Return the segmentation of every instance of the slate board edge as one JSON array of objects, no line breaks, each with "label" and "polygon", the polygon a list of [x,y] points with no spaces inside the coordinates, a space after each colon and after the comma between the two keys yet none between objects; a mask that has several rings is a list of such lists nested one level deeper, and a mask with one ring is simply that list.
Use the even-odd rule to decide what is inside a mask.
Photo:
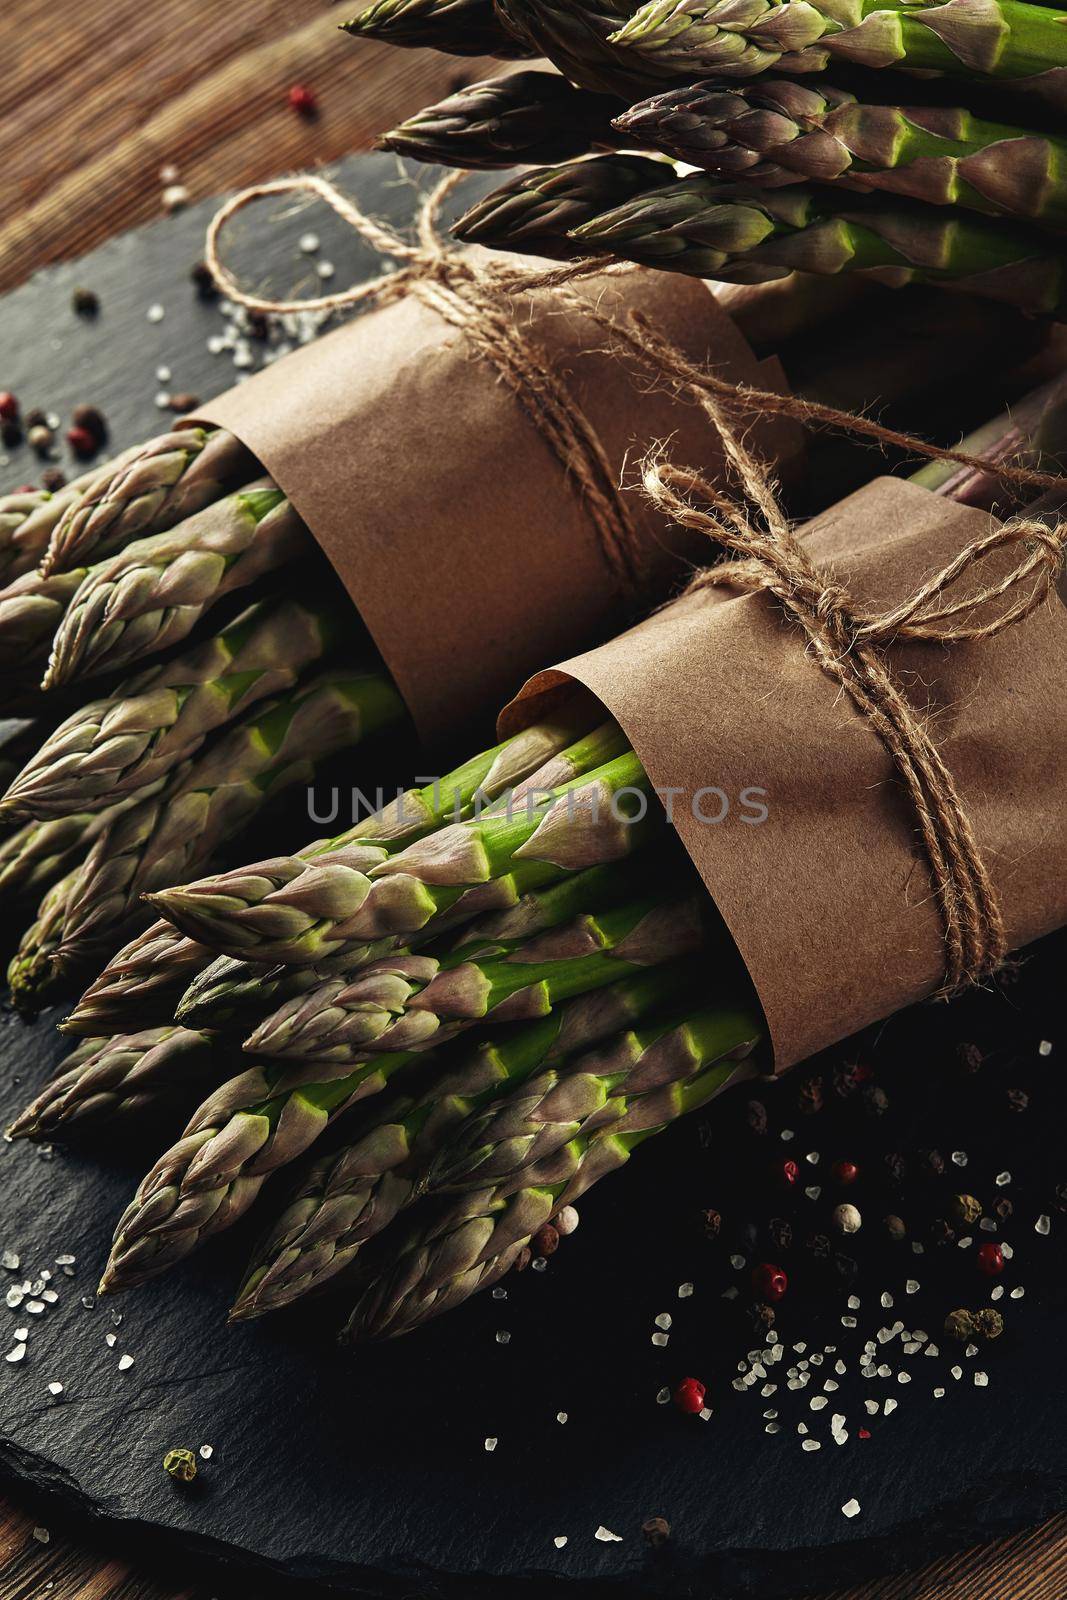
[{"label": "slate board edge", "polygon": [[[290,1582],[314,1582],[340,1594],[374,1600],[467,1600],[474,1593],[526,1600],[552,1586],[556,1593],[580,1595],[583,1600],[619,1600],[655,1593],[719,1600],[756,1593],[785,1600],[831,1586],[838,1587],[917,1569],[964,1548],[972,1536],[976,1507],[973,1498],[940,1507],[928,1518],[917,1518],[871,1539],[857,1538],[796,1553],[747,1548],[716,1552],[712,1558],[695,1560],[682,1542],[647,1558],[643,1569],[603,1580],[531,1570],[505,1577],[429,1567],[414,1561],[369,1569],[294,1552],[277,1561],[240,1545],[99,1507],[77,1479],[40,1456],[0,1439],[0,1477],[26,1486],[97,1528],[112,1529],[134,1546],[143,1545],[158,1560],[160,1542],[185,1559],[202,1560],[219,1569],[220,1578],[257,1572]],[[1067,1509],[1067,1475],[1057,1473],[1041,1479],[1008,1477],[988,1485],[980,1505],[989,1541],[1038,1525]],[[1000,1509],[1002,1496],[1009,1488],[1026,1495],[1034,1515],[1023,1517]],[[805,1577],[802,1591],[795,1584],[797,1559],[803,1562]],[[750,1581],[740,1581],[737,1568],[747,1567]],[[712,1596],[705,1586],[717,1585]]]}]

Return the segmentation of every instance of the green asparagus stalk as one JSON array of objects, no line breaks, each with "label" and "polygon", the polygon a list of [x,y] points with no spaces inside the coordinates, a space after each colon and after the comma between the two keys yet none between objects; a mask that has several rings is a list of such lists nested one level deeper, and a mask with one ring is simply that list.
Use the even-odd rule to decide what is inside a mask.
[{"label": "green asparagus stalk", "polygon": [[179,883],[200,867],[283,787],[312,780],[317,762],[356,743],[360,738],[403,718],[403,702],[383,673],[331,674],[260,708],[212,742],[205,750],[175,771],[159,792],[125,810],[96,842],[81,870],[64,916],[61,938],[51,957],[58,979],[66,980],[100,959],[124,932],[149,917],[143,903],[158,885]]},{"label": "green asparagus stalk", "polygon": [[419,112],[379,138],[379,145],[405,157],[459,168],[488,169],[526,163],[561,162],[597,147],[611,148],[620,142],[611,123],[623,107],[616,97],[579,90],[558,74],[526,69],[462,87],[446,99]]},{"label": "green asparagus stalk", "polygon": [[537,54],[536,50],[505,26],[491,0],[375,0],[368,8],[341,27],[353,37],[378,40],[397,46],[412,48],[430,48],[455,56],[491,55],[504,58],[519,58]]},{"label": "green asparagus stalk", "polygon": [[[702,1105],[732,1082],[761,1037],[762,1026],[754,1012],[723,1007],[705,1010],[666,1031],[642,1030],[615,1055],[607,1051],[603,1076],[594,1066],[554,1080],[543,1098],[520,1096],[515,1106],[529,1118],[516,1138],[508,1118],[501,1119],[501,1149],[483,1153],[487,1172],[498,1166],[506,1173],[501,1180],[443,1201],[424,1219],[416,1215],[385,1272],[366,1286],[341,1335],[345,1343],[397,1336],[446,1311],[502,1276],[541,1226],[603,1176],[621,1167],[640,1143]],[[542,1161],[525,1159],[541,1148],[541,1140],[549,1149]]]},{"label": "green asparagus stalk", "polygon": [[654,91],[661,76],[643,61],[607,42],[636,7],[631,0],[497,0],[497,8],[508,27],[530,40],[536,51],[552,62],[567,79],[586,90],[613,95],[632,103]]},{"label": "green asparagus stalk", "polygon": [[567,260],[581,253],[571,237],[576,227],[642,194],[659,191],[674,171],[663,160],[631,155],[608,155],[517,174],[469,209],[454,226],[453,233],[462,241]]},{"label": "green asparagus stalk", "polygon": [[117,807],[93,813],[88,812],[46,822],[29,822],[0,842],[0,904],[9,907],[26,902],[37,904],[46,891],[85,857],[97,839],[110,825],[118,811]]},{"label": "green asparagus stalk", "polygon": [[430,1162],[471,1115],[528,1080],[536,1072],[635,1024],[656,1007],[680,1001],[698,979],[693,960],[642,971],[572,1000],[541,1018],[464,1049],[455,1064],[434,1054],[423,1058],[421,1080],[380,1107],[369,1128],[341,1149],[311,1163],[288,1206],[256,1250],[230,1316],[236,1321],[274,1311],[319,1288],[349,1267],[367,1241],[382,1231],[400,1210],[431,1186]]},{"label": "green asparagus stalk", "polygon": [[38,907],[35,919],[23,933],[16,952],[8,965],[7,977],[11,1003],[22,1013],[33,1015],[51,1000],[54,983],[54,956],[62,940],[64,922],[81,878],[82,866],[75,866],[47,890]]},{"label": "green asparagus stalk", "polygon": [[344,630],[344,607],[328,601],[283,600],[257,603],[212,639],[122,685],[112,695],[77,709],[45,740],[0,801],[0,820],[57,817],[112,804],[115,798],[149,790],[200,748],[209,734],[235,720],[262,699],[292,689],[303,670],[338,645]]},{"label": "green asparagus stalk", "polygon": [[256,461],[236,438],[223,430],[189,427],[164,434],[122,457],[105,471],[95,470],[90,484],[64,509],[43,556],[42,571],[46,574],[81,566],[131,542],[165,531],[257,476]]},{"label": "green asparagus stalk", "polygon": [[130,544],[117,554],[89,570],[68,607],[54,639],[43,687],[53,688],[78,678],[124,667],[147,653],[157,653],[183,640],[203,614],[221,599],[309,550],[308,531],[280,490],[266,480],[208,507],[170,530]]},{"label": "green asparagus stalk", "polygon": [[798,269],[825,276],[854,271],[895,286],[908,282],[936,283],[1003,300],[1027,311],[1058,314],[1067,306],[1064,255],[1054,240],[996,221],[868,195],[846,199],[830,190],[746,190],[729,187],[704,174],[683,177],[618,206],[572,231],[579,254],[605,251],[644,264],[695,276],[750,281],[782,277]]},{"label": "green asparagus stalk", "polygon": [[421,1050],[491,1017],[494,1023],[529,1020],[544,1015],[562,1001],[624,975],[634,966],[649,965],[645,951],[659,952],[668,938],[682,941],[681,953],[699,944],[703,930],[701,897],[666,904],[655,894],[621,908],[583,917],[569,924],[507,945],[492,945],[487,955],[468,955],[463,948],[446,957],[402,951],[372,963],[350,978],[339,977],[287,1002],[256,1028],[244,1046],[254,1056],[356,1065],[370,1053]]},{"label": "green asparagus stalk", "polygon": [[23,680],[32,681],[41,674],[31,671],[47,661],[54,634],[60,626],[85,574],[83,570],[43,577],[34,571],[26,571],[0,591],[0,668],[5,678],[5,692],[9,695],[12,678],[21,687]]},{"label": "green asparagus stalk", "polygon": [[649,0],[609,38],[623,62],[636,62],[649,72],[687,82],[707,73],[722,78],[750,77],[772,69],[802,73],[821,71],[835,59],[866,68],[893,68],[964,76],[972,80],[995,79],[1050,93],[1062,108],[1065,95],[1058,81],[1067,58],[1063,35],[1067,14],[1055,6],[1025,4],[1020,0],[952,0],[946,5],[927,0],[760,0]]},{"label": "green asparagus stalk", "polygon": [[964,107],[871,105],[833,86],[763,78],[734,88],[708,81],[665,92],[633,107],[614,121],[621,135],[721,177],[775,187],[804,181],[841,184],[852,189],[890,191],[933,203],[1038,220],[1062,229],[1067,222],[1067,139],[979,119]]},{"label": "green asparagus stalk", "polygon": [[[232,1224],[251,1204],[267,1176],[306,1151],[336,1117],[370,1095],[382,1092],[393,1077],[423,1059],[421,1052],[399,1051],[351,1066],[319,1063],[258,1065],[221,1087],[194,1115],[181,1139],[161,1157],[142,1183],[119,1224],[100,1292],[111,1292],[143,1282],[190,1253],[209,1236]],[[584,988],[592,990],[639,968],[673,960],[694,947],[691,916],[670,917],[661,906],[634,917],[628,937],[616,915],[612,924],[616,958],[586,966]],[[573,974],[569,994],[582,992],[580,980]]]},{"label": "green asparagus stalk", "polygon": [[181,931],[223,954],[264,962],[310,963],[384,936],[419,934],[475,887],[483,891],[469,907],[471,914],[511,904],[523,893],[588,866],[625,857],[646,838],[654,822],[648,804],[648,779],[630,751],[589,774],[558,787],[553,797],[537,803],[534,795],[502,814],[489,814],[448,826],[369,866],[367,846],[352,845],[305,860],[287,856],[150,895],[152,905]]},{"label": "green asparagus stalk", "polygon": [[101,466],[97,465],[59,490],[33,489],[0,497],[0,584],[5,584],[38,567],[48,549],[54,530],[67,511],[84,495],[90,492],[103,476],[117,471],[135,452],[130,450]]},{"label": "green asparagus stalk", "polygon": [[157,921],[118,951],[101,974],[82,995],[70,1015],[59,1024],[62,1032],[90,1036],[115,1032],[127,1033],[171,1022],[192,974],[210,960],[210,953],[162,921]]},{"label": "green asparagus stalk", "polygon": [[138,1117],[180,1104],[221,1069],[218,1047],[208,1035],[169,1025],[90,1042],[96,1047],[91,1053],[79,1048],[60,1067],[56,1076],[7,1129],[7,1138],[27,1138],[37,1141],[69,1138],[116,1124],[131,1125]]}]

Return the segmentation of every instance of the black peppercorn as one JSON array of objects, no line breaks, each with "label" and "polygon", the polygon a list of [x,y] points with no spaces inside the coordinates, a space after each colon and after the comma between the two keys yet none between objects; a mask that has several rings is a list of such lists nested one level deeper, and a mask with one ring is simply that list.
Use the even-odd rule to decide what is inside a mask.
[{"label": "black peppercorn", "polygon": [[46,414],[41,408],[35,407],[25,413],[23,420],[24,426],[28,429],[39,426],[48,426],[48,419]]},{"label": "black peppercorn", "polygon": [[981,1068],[985,1058],[978,1046],[972,1043],[960,1042],[956,1047],[956,1061],[961,1071],[968,1074],[977,1073]]},{"label": "black peppercorn", "polygon": [[960,1308],[950,1313],[946,1318],[944,1328],[946,1335],[961,1342],[965,1342],[971,1339],[975,1332],[975,1320],[971,1312],[964,1308]]},{"label": "black peppercorn", "polygon": [[706,1237],[710,1239],[719,1237],[722,1221],[721,1214],[716,1210],[708,1208],[701,1212],[701,1226]]},{"label": "black peppercorn", "polygon": [[269,336],[269,323],[266,315],[260,311],[250,310],[248,314],[247,327],[250,337],[262,341],[266,340]]},{"label": "black peppercorn", "polygon": [[97,315],[100,308],[99,296],[92,290],[82,287],[76,287],[73,292],[71,302],[72,308],[77,315],[89,318]]},{"label": "black peppercorn", "polygon": [[831,1241],[828,1236],[822,1233],[812,1233],[805,1242],[805,1249],[817,1259],[824,1261],[829,1259],[832,1249]]},{"label": "black peppercorn", "polygon": [[889,1214],[883,1220],[883,1227],[888,1238],[894,1242],[899,1242],[906,1237],[906,1225],[900,1217],[894,1214]]},{"label": "black peppercorn", "polygon": [[765,1302],[758,1302],[749,1306],[747,1312],[747,1319],[750,1327],[758,1335],[770,1330],[774,1326],[776,1316],[774,1308]]},{"label": "black peppercorn", "polygon": [[23,435],[21,422],[17,418],[5,418],[0,421],[0,440],[5,446],[12,447],[19,445],[22,441]]},{"label": "black peppercorn", "polygon": [[642,1534],[651,1548],[660,1548],[667,1542],[670,1536],[670,1524],[666,1519],[660,1516],[648,1518],[642,1525]]},{"label": "black peppercorn", "polygon": [[1017,1088],[1009,1088],[1006,1092],[1006,1097],[1008,1109],[1015,1113],[1025,1112],[1029,1106],[1029,1096],[1025,1090]]},{"label": "black peppercorn", "polygon": [[799,1113],[806,1115],[816,1114],[822,1110],[824,1102],[823,1081],[820,1077],[811,1077],[803,1080],[798,1087],[796,1098],[796,1106]]},{"label": "black peppercorn", "polygon": [[199,298],[205,301],[210,301],[216,299],[218,295],[217,286],[210,270],[205,262],[199,261],[190,269],[190,278],[197,292]]},{"label": "black peppercorn", "polygon": [[72,413],[72,422],[75,428],[84,429],[98,443],[103,443],[107,436],[107,423],[101,411],[95,406],[83,403],[76,406]]},{"label": "black peppercorn", "polygon": [[1004,1320],[1002,1314],[993,1307],[987,1307],[979,1310],[974,1316],[975,1332],[984,1339],[991,1340],[998,1338],[1004,1332]]},{"label": "black peppercorn", "polygon": [[926,1176],[941,1176],[945,1170],[945,1162],[940,1152],[935,1149],[926,1149],[918,1152],[918,1160],[920,1169]]},{"label": "black peppercorn", "polygon": [[835,1070],[833,1084],[835,1094],[842,1098],[849,1098],[859,1089],[866,1075],[857,1064],[853,1063],[839,1067]]},{"label": "black peppercorn", "polygon": [[66,486],[68,480],[63,470],[58,467],[48,467],[40,475],[41,487],[53,495]]},{"label": "black peppercorn", "polygon": [[869,1084],[864,1086],[861,1097],[863,1110],[868,1116],[877,1117],[882,1115],[889,1109],[889,1097],[883,1089],[876,1084]]},{"label": "black peppercorn", "polygon": [[903,1184],[906,1175],[907,1165],[903,1156],[898,1152],[893,1151],[886,1153],[883,1159],[883,1164],[886,1175],[890,1183],[895,1186],[899,1186]]},{"label": "black peppercorn", "polygon": [[762,1102],[757,1100],[750,1100],[746,1107],[746,1121],[751,1132],[758,1135],[764,1135],[767,1130],[768,1121],[766,1108]]},{"label": "black peppercorn", "polygon": [[952,1244],[956,1237],[955,1231],[946,1219],[937,1216],[929,1225],[928,1234],[931,1243],[938,1245]]},{"label": "black peppercorn", "polygon": [[786,1219],[776,1217],[771,1219],[768,1225],[768,1236],[776,1251],[784,1253],[790,1250],[793,1240],[793,1233],[791,1225]]}]

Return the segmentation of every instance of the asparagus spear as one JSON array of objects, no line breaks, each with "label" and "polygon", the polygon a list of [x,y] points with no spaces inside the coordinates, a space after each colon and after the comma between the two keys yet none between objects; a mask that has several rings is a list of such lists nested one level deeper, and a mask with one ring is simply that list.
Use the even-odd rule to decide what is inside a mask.
[{"label": "asparagus spear", "polygon": [[456,167],[476,169],[507,167],[519,163],[560,162],[598,146],[609,148],[620,142],[611,125],[623,105],[615,96],[593,94],[574,87],[558,74],[526,69],[463,87],[442,101],[419,112],[379,138],[379,145],[404,157]]},{"label": "asparagus spear", "polygon": [[840,183],[859,190],[886,190],[934,203],[1039,220],[1061,228],[1067,223],[1067,140],[979,119],[962,107],[881,105],[858,102],[855,95],[829,85],[762,78],[752,84],[729,87],[710,81],[672,90],[642,102],[615,119],[620,134],[719,176],[775,187],[804,181]]},{"label": "asparagus spear", "polygon": [[513,903],[520,894],[585,867],[624,857],[645,839],[652,824],[647,801],[648,779],[630,751],[592,773],[560,786],[551,798],[537,804],[534,796],[508,812],[450,825],[369,866],[367,846],[351,845],[313,858],[283,857],[148,896],[157,910],[183,932],[222,953],[263,962],[308,963],[387,935],[421,933],[475,887],[482,892],[467,904],[470,914]]},{"label": "asparagus spear", "polygon": [[103,465],[97,465],[56,491],[35,489],[0,497],[0,583],[7,583],[38,566],[47,550],[56,526],[71,507],[100,481],[102,476],[116,471],[136,453],[132,449]]},{"label": "asparagus spear", "polygon": [[608,43],[622,22],[636,7],[631,0],[497,0],[498,10],[508,26],[531,41],[537,52],[548,58],[567,79],[587,90],[610,94],[632,102],[654,91],[659,75],[644,62]]},{"label": "asparagus spear", "polygon": [[81,876],[81,866],[76,866],[51,885],[42,898],[34,921],[23,933],[16,952],[8,965],[7,977],[11,1001],[17,1010],[33,1015],[48,1002],[54,982],[53,958],[62,938],[64,922]]},{"label": "asparagus spear", "polygon": [[[207,1237],[234,1222],[252,1203],[266,1177],[308,1149],[334,1118],[360,1100],[381,1092],[392,1078],[421,1059],[419,1052],[398,1051],[352,1067],[313,1063],[298,1066],[258,1065],[221,1087],[194,1115],[181,1139],[163,1155],[143,1181],[119,1225],[100,1291],[109,1292],[140,1283],[187,1255]],[[617,956],[586,966],[584,988],[590,991],[641,967],[672,960],[694,948],[695,934],[692,916],[669,917],[661,907],[632,915],[628,938],[617,915],[610,926]],[[581,979],[573,973],[569,993],[583,992]]]},{"label": "asparagus spear", "polygon": [[542,1162],[524,1160],[529,1144],[486,1155],[486,1167],[501,1166],[507,1174],[498,1181],[442,1201],[423,1218],[416,1215],[382,1276],[370,1282],[359,1298],[341,1337],[346,1342],[396,1336],[447,1310],[502,1276],[539,1227],[603,1176],[623,1165],[634,1148],[728,1086],[761,1037],[761,1024],[753,1012],[722,1007],[701,1011],[664,1033],[656,1029],[636,1035],[634,1065],[627,1071],[625,1045],[618,1060],[608,1053],[608,1073],[578,1071],[572,1082],[565,1072],[538,1110],[545,1120],[531,1142],[535,1151],[539,1134],[551,1148]]},{"label": "asparagus spear", "polygon": [[493,55],[504,58],[534,56],[536,51],[504,25],[492,0],[374,0],[373,4],[341,27],[353,37],[373,39],[401,47],[434,49],[455,56]]},{"label": "asparagus spear", "polygon": [[257,476],[256,460],[236,438],[223,430],[188,427],[162,435],[124,455],[105,472],[94,471],[91,486],[66,505],[41,561],[44,574],[80,566],[128,543],[164,531]]},{"label": "asparagus spear", "polygon": [[157,921],[119,950],[102,973],[83,994],[70,1015],[58,1025],[64,1033],[96,1035],[110,1031],[128,1032],[142,1029],[171,1022],[191,975],[211,959],[209,952],[162,921]]},{"label": "asparagus spear", "polygon": [[271,1312],[320,1287],[350,1265],[366,1242],[433,1182],[427,1166],[467,1117],[548,1065],[636,1023],[655,1007],[680,1001],[697,979],[694,962],[684,961],[640,972],[568,1002],[542,1018],[465,1048],[456,1062],[438,1061],[436,1053],[423,1058],[421,1079],[381,1108],[368,1129],[340,1150],[312,1162],[290,1202],[256,1250],[230,1316],[234,1321]]},{"label": "asparagus spear", "polygon": [[90,1053],[80,1047],[60,1065],[56,1076],[8,1128],[7,1137],[46,1140],[69,1137],[113,1125],[118,1118],[126,1125],[139,1116],[182,1101],[219,1070],[219,1049],[209,1035],[170,1025],[89,1042],[95,1047]]},{"label": "asparagus spear", "polygon": [[611,155],[518,173],[472,207],[454,224],[453,233],[462,241],[567,259],[581,253],[571,239],[575,228],[610,209],[649,191],[659,191],[674,171],[661,160],[631,155]]},{"label": "asparagus spear", "polygon": [[1067,306],[1064,255],[1055,242],[1027,230],[966,214],[945,216],[938,209],[874,196],[844,197],[826,189],[747,190],[726,186],[704,174],[686,176],[620,205],[572,230],[579,253],[604,251],[645,264],[697,276],[747,280],[780,277],[797,270],[826,275],[856,271],[897,286],[909,281],[937,283],[1003,300],[1027,311],[1057,314]]},{"label": "asparagus spear", "polygon": [[199,749],[209,734],[240,716],[259,700],[292,689],[303,669],[329,652],[343,636],[344,611],[329,600],[259,602],[212,638],[164,665],[148,669],[103,700],[95,700],[73,712],[43,743],[0,800],[0,819],[63,817],[73,810],[90,810],[111,804],[115,798],[151,788]]},{"label": "asparagus spear", "polygon": [[834,59],[869,68],[902,68],[1049,88],[1062,108],[1065,98],[1056,80],[1041,76],[1056,73],[1067,61],[1063,30],[1067,14],[1055,6],[1033,5],[1017,0],[953,0],[947,5],[924,0],[751,0],[650,0],[625,21],[609,40],[624,62],[633,61],[662,76],[690,80],[707,72],[721,78],[750,77],[772,69],[803,73],[821,71]]},{"label": "asparagus spear", "polygon": [[30,670],[46,661],[52,641],[85,574],[84,570],[43,577],[36,572],[25,572],[0,591],[0,665],[9,694],[12,677],[20,686]]},{"label": "asparagus spear", "polygon": [[149,652],[157,653],[183,639],[205,612],[227,594],[249,584],[311,548],[306,528],[279,489],[266,480],[208,507],[171,530],[129,544],[120,553],[88,570],[57,631],[43,685],[48,689],[96,673],[123,667]]},{"label": "asparagus spear", "polygon": [[381,673],[331,674],[258,709],[175,772],[159,792],[125,810],[96,842],[78,876],[63,919],[61,939],[51,958],[58,978],[83,969],[125,929],[148,915],[141,903],[150,889],[189,877],[271,797],[290,784],[310,781],[317,762],[403,716],[403,704],[387,678]]},{"label": "asparagus spear", "polygon": [[26,901],[36,904],[57,879],[61,877],[86,855],[96,839],[112,820],[110,808],[96,812],[86,812],[48,821],[27,823],[0,842],[0,905],[10,906],[14,903]]},{"label": "asparagus spear", "polygon": [[341,976],[285,1003],[254,1030],[244,1047],[253,1055],[356,1065],[370,1053],[424,1049],[491,1016],[494,1022],[523,1021],[546,1014],[562,1001],[620,976],[632,966],[648,965],[644,951],[659,952],[666,938],[681,940],[683,949],[696,947],[702,934],[701,899],[664,902],[655,894],[621,908],[583,917],[528,939],[490,946],[488,955],[473,955],[462,949],[444,957],[403,951],[370,964],[351,978]]}]

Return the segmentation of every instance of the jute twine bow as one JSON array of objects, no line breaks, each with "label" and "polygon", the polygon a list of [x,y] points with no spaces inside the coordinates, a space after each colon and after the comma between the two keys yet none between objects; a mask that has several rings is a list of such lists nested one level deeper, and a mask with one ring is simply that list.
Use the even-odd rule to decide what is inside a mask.
[{"label": "jute twine bow", "polygon": [[[912,707],[886,664],[885,649],[900,638],[955,643],[990,639],[1028,617],[1049,599],[1064,561],[1067,527],[1019,519],[989,528],[894,609],[865,613],[834,578],[818,569],[781,507],[769,471],[747,446],[738,414],[781,415],[994,474],[1021,489],[1062,489],[1063,477],[942,448],[836,408],[719,378],[668,341],[637,311],[615,318],[585,298],[580,309],[600,322],[621,351],[701,408],[720,439],[726,462],[742,493],[727,490],[653,452],[642,466],[643,491],[667,519],[706,536],[734,557],[695,573],[687,593],[725,584],[770,595],[806,636],[819,667],[849,695],[891,755],[915,812],[942,920],[945,954],[944,996],[981,981],[1003,964],[1008,948],[1002,910],[957,787],[920,714]],[[570,394],[512,318],[512,295],[550,287],[569,297],[571,286],[583,278],[634,267],[600,258],[541,272],[498,260],[477,263],[443,241],[437,225],[444,202],[464,173],[452,173],[436,186],[418,209],[415,244],[365,214],[328,181],[310,174],[244,190],[220,208],[209,227],[205,258],[218,284],[234,301],[256,311],[280,313],[385,304],[413,293],[464,334],[502,377],[548,442],[586,503],[612,570],[631,588],[636,580],[636,537],[604,450]],[[285,193],[317,194],[375,249],[404,263],[399,270],[335,293],[305,300],[271,300],[247,293],[219,259],[219,237],[230,218],[256,200]],[[997,580],[953,600],[950,593],[968,573],[999,551],[1018,544],[1024,550],[1017,565]]]}]

